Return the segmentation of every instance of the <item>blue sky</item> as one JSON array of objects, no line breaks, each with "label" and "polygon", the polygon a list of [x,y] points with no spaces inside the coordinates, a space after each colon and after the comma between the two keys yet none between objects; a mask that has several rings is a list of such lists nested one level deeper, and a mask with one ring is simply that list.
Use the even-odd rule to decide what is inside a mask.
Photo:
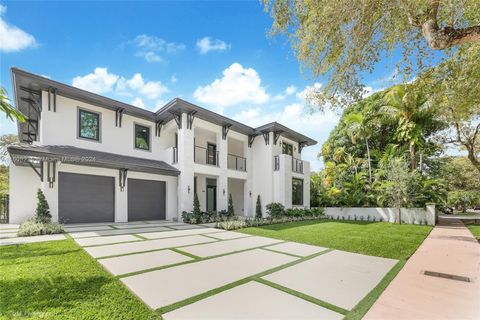
[{"label": "blue sky", "polygon": [[[267,33],[272,20],[257,0],[247,1],[110,2],[72,2],[0,1],[0,36],[2,40],[0,46],[0,84],[11,92],[10,68],[14,66],[129,103],[153,110],[177,96],[255,127],[271,121],[277,121],[317,140],[318,145],[304,149],[304,158],[312,162],[312,169],[319,169],[322,165],[316,156],[329,133],[338,122],[338,116],[331,112],[309,115],[304,99],[305,92],[321,85],[322,79],[313,79],[302,73],[290,47],[282,37],[268,38]],[[397,56],[382,59],[373,74],[365,74],[365,84],[375,90],[386,87],[394,74]],[[1,118],[0,134],[16,132],[16,125]]]}]

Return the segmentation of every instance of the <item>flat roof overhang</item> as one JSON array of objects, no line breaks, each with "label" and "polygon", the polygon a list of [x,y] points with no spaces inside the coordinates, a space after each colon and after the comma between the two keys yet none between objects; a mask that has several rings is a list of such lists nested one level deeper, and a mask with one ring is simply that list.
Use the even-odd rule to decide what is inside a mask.
[{"label": "flat roof overhang", "polygon": [[126,169],[132,171],[174,176],[178,176],[181,172],[173,167],[162,161],[139,158],[98,151],[79,148],[71,146],[45,146],[23,145],[13,145],[8,147],[8,151],[14,164],[24,166],[38,166],[41,161],[58,161],[69,164],[115,169]]},{"label": "flat roof overhang", "polygon": [[[81,89],[38,75],[13,67],[12,66],[11,71],[14,94],[15,104],[18,110],[26,115],[28,111],[26,100],[37,99],[34,97],[43,91],[48,91],[54,87],[56,94],[62,96],[98,106],[112,111],[123,110],[123,114],[126,114],[154,122],[160,121],[166,123],[173,119],[175,114],[183,113],[190,114],[197,118],[222,126],[228,126],[229,129],[242,134],[254,136],[262,134],[266,132],[276,132],[290,139],[307,146],[316,145],[316,141],[281,124],[274,122],[255,128],[249,126],[194,104],[178,98],[173,99],[164,106],[155,112],[140,108],[112,99]],[[25,130],[25,123],[19,125],[19,137]],[[41,103],[38,103],[40,109],[42,108]],[[37,114],[41,115],[41,109]]]}]

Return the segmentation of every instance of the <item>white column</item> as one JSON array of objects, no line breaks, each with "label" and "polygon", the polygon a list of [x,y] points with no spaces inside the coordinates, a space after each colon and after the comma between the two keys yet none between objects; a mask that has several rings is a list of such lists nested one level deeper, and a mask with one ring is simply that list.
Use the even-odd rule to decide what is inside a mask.
[{"label": "white column", "polygon": [[256,200],[253,191],[253,165],[252,148],[248,147],[248,140],[244,146],[244,154],[246,158],[247,179],[244,184],[244,212],[245,216],[255,216],[255,204],[254,204]]},{"label": "white column", "polygon": [[305,162],[303,163],[303,167],[304,173],[303,171],[304,176],[303,199],[305,208],[310,208],[310,164],[309,162]]},{"label": "white column", "polygon": [[222,131],[217,132],[217,149],[219,154],[218,163],[220,170],[220,174],[217,180],[217,211],[223,210],[227,210],[228,206],[228,196],[229,192],[228,187],[227,161],[228,147],[228,140],[222,138]]},{"label": "white column", "polygon": [[178,179],[177,198],[178,196],[178,213],[179,221],[181,218],[181,213],[184,211],[189,211],[193,210],[194,176],[194,145],[194,129],[187,129],[187,116],[184,112],[181,121],[182,126],[178,131],[178,168],[181,172]]}]

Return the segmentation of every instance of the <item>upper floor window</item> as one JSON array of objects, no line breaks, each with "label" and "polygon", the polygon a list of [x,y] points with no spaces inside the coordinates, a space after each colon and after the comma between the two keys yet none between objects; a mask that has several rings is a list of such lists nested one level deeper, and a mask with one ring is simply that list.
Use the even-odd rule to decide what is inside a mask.
[{"label": "upper floor window", "polygon": [[287,143],[283,142],[282,145],[282,153],[285,154],[293,156],[293,148],[292,144]]},{"label": "upper floor window", "polygon": [[293,178],[292,181],[292,205],[303,205],[303,180],[301,179]]},{"label": "upper floor window", "polygon": [[148,127],[137,124],[135,124],[135,128],[134,132],[135,138],[135,148],[145,150],[150,150],[150,128]]},{"label": "upper floor window", "polygon": [[98,141],[99,141],[100,131],[100,115],[101,114],[81,109],[79,109],[79,127],[78,137]]}]

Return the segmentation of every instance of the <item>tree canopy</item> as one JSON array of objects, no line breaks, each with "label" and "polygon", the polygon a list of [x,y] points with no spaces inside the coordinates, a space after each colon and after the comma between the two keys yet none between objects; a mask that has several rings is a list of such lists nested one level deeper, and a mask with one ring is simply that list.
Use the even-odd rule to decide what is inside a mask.
[{"label": "tree canopy", "polygon": [[443,50],[447,58],[455,52],[449,49],[473,43],[478,45],[480,41],[480,2],[476,0],[344,0],[337,1],[318,0],[261,0],[273,19],[271,35],[285,34],[304,70],[309,70],[314,77],[327,76],[327,84],[321,91],[311,97],[321,107],[326,102],[343,105],[360,100],[363,95],[361,72],[371,71],[382,58],[395,50],[400,50],[404,59],[398,63],[399,73],[407,77],[422,72],[429,65],[435,50]]}]

